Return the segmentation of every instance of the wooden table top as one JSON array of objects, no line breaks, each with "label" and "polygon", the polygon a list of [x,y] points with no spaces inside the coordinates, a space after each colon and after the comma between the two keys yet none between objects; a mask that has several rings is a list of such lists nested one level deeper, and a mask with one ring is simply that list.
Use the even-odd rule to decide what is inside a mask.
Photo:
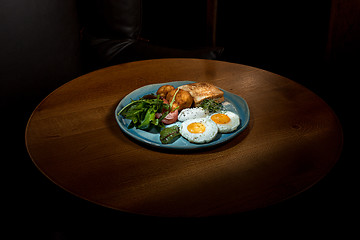
[{"label": "wooden table top", "polygon": [[[327,174],[337,161],[341,153],[343,139],[341,126],[335,114],[326,103],[311,91],[289,79],[267,71],[239,64],[210,60],[188,59],[161,59],[127,63],[98,70],[75,79],[58,88],[40,103],[29,119],[26,131],[26,146],[35,165],[53,182],[77,196],[100,205],[132,213],[159,216],[205,216],[231,214],[267,206],[289,198],[309,188]],[[245,131],[226,143],[210,149],[189,152],[163,151],[143,145],[124,134],[119,127],[114,116],[115,109],[120,100],[133,90],[148,84],[183,80],[198,81],[207,81],[225,90],[240,96],[247,101],[250,111],[250,121]]]}]

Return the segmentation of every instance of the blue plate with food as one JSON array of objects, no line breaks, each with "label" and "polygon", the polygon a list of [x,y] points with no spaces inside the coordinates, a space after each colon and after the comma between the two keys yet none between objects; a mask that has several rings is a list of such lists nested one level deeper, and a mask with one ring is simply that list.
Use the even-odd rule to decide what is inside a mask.
[{"label": "blue plate with food", "polygon": [[115,116],[118,124],[124,133],[137,140],[155,147],[171,149],[195,149],[213,146],[226,142],[233,138],[245,129],[249,123],[250,115],[248,106],[245,100],[239,96],[226,91],[211,84],[206,82],[181,81],[147,85],[137,89],[130,93],[121,100],[117,106],[115,112]]}]

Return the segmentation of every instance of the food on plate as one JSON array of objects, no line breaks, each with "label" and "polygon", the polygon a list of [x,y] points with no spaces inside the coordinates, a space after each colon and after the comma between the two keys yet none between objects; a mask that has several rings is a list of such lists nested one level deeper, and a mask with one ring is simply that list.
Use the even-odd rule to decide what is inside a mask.
[{"label": "food on plate", "polygon": [[[148,94],[142,97],[138,100],[133,100],[119,111],[117,115],[122,115],[124,118],[132,120],[128,126],[129,129],[135,127],[142,130],[150,130],[152,127],[163,128],[165,124],[171,124],[177,121],[178,113],[178,106],[174,106],[176,98],[181,89],[177,89],[170,100],[170,102],[164,98],[160,98],[160,95]],[[182,98],[178,99],[181,103]]]},{"label": "food on plate", "polygon": [[235,131],[240,124],[240,119],[238,115],[232,112],[228,111],[224,111],[224,112],[215,113],[210,116],[210,119],[214,122],[215,122],[218,128],[220,133],[229,133]]},{"label": "food on plate", "polygon": [[130,119],[131,121],[128,127],[129,129],[135,127],[138,129],[147,130],[154,126],[162,128],[163,126],[162,120],[166,117],[166,113],[157,118],[157,113],[161,113],[169,110],[169,104],[167,104],[162,100],[158,97],[155,99],[147,99],[141,98],[138,100],[133,100],[119,111],[118,115],[122,115],[125,119]]},{"label": "food on plate", "polygon": [[160,133],[160,139],[161,143],[165,144],[169,144],[173,142],[178,139],[181,135],[180,136],[179,127],[177,125],[173,125],[173,126],[162,129]]},{"label": "food on plate", "polygon": [[194,106],[197,107],[206,99],[212,99],[217,102],[220,103],[224,101],[224,95],[223,91],[222,91],[212,84],[205,82],[198,82],[194,83],[180,86],[179,89],[187,91],[192,97],[194,102]]},{"label": "food on plate", "polygon": [[[166,96],[166,100],[170,102],[174,99],[174,101],[171,110],[173,111],[177,108],[179,112],[180,111],[183,109],[191,107],[192,103],[193,103],[193,99],[189,92],[182,90],[178,88],[179,89],[174,89],[169,92],[168,93]],[[174,97],[175,95],[175,99]]]},{"label": "food on plate", "polygon": [[178,116],[178,120],[182,122],[183,122],[189,119],[200,118],[206,117],[208,115],[208,111],[200,107],[195,107],[197,108],[187,108],[182,110]]},{"label": "food on plate", "polygon": [[204,99],[199,106],[205,110],[206,110],[210,113],[214,113],[222,110],[223,109],[223,105],[222,104],[218,102],[213,99]]},{"label": "food on plate", "polygon": [[158,95],[162,98],[166,98],[166,96],[170,91],[176,89],[171,85],[164,85],[162,86],[157,90],[156,95]]},{"label": "food on plate", "polygon": [[[152,128],[156,129],[160,136],[160,140],[162,144],[171,144],[181,136],[190,142],[199,144],[213,141],[216,137],[218,133],[229,133],[235,131],[240,124],[240,119],[238,115],[233,112],[227,110],[226,104],[230,102],[224,102],[224,93],[212,84],[205,82],[190,83],[176,88],[170,85],[164,85],[159,88],[156,93],[149,93],[138,100],[133,100],[119,111],[117,114],[131,120],[128,128],[134,128],[152,132]],[[168,128],[164,125],[174,124]],[[178,121],[183,123],[175,123]]]},{"label": "food on plate", "polygon": [[180,127],[180,132],[181,136],[188,140],[189,142],[196,143],[204,143],[211,142],[216,136],[218,132],[218,128],[215,122],[208,118],[198,118],[194,119],[190,119],[183,122]]},{"label": "food on plate", "polygon": [[167,114],[162,120],[163,123],[167,125],[174,123],[178,120],[178,109],[176,109],[176,110],[164,113]]}]

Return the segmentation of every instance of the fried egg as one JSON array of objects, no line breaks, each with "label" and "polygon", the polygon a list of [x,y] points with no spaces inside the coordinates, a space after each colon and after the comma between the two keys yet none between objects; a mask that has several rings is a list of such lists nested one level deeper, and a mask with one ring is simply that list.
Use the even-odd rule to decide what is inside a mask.
[{"label": "fried egg", "polygon": [[210,114],[210,119],[216,124],[218,128],[220,133],[229,133],[235,131],[240,124],[240,119],[238,115],[232,112],[228,111],[224,111],[224,112],[215,113],[211,115]]},{"label": "fried egg", "polygon": [[182,122],[186,121],[186,120],[198,118],[203,118],[207,116],[208,115],[208,111],[204,110],[203,108],[197,107],[195,108],[187,108],[182,110],[178,116],[178,120]]},{"label": "fried egg", "polygon": [[180,127],[180,134],[186,139],[190,142],[195,143],[206,143],[212,141],[216,136],[218,132],[218,128],[215,122],[213,121],[209,118],[197,118],[193,119],[189,119],[183,122]]}]

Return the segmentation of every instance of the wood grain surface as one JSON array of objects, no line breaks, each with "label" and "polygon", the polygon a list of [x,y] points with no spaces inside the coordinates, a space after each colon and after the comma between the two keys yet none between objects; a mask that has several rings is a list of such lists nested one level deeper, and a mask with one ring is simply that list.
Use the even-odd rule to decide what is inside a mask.
[{"label": "wood grain surface", "polygon": [[[161,59],[122,64],[98,70],[75,79],[57,89],[41,102],[30,117],[26,131],[26,146],[35,165],[53,182],[75,195],[101,205],[127,212],[157,216],[186,217],[220,215],[241,212],[267,206],[286,199],[305,190],[324,177],[338,160],[342,147],[342,130],[338,119],[326,103],[311,91],[289,79],[267,71],[239,64],[218,61],[191,59]],[[119,101],[131,91],[148,84],[183,80],[206,81],[242,97],[247,101],[250,111],[250,122],[246,130],[227,143],[210,149],[194,151],[176,151],[160,150],[146,146],[130,138],[121,131],[114,117],[114,111]]]}]

